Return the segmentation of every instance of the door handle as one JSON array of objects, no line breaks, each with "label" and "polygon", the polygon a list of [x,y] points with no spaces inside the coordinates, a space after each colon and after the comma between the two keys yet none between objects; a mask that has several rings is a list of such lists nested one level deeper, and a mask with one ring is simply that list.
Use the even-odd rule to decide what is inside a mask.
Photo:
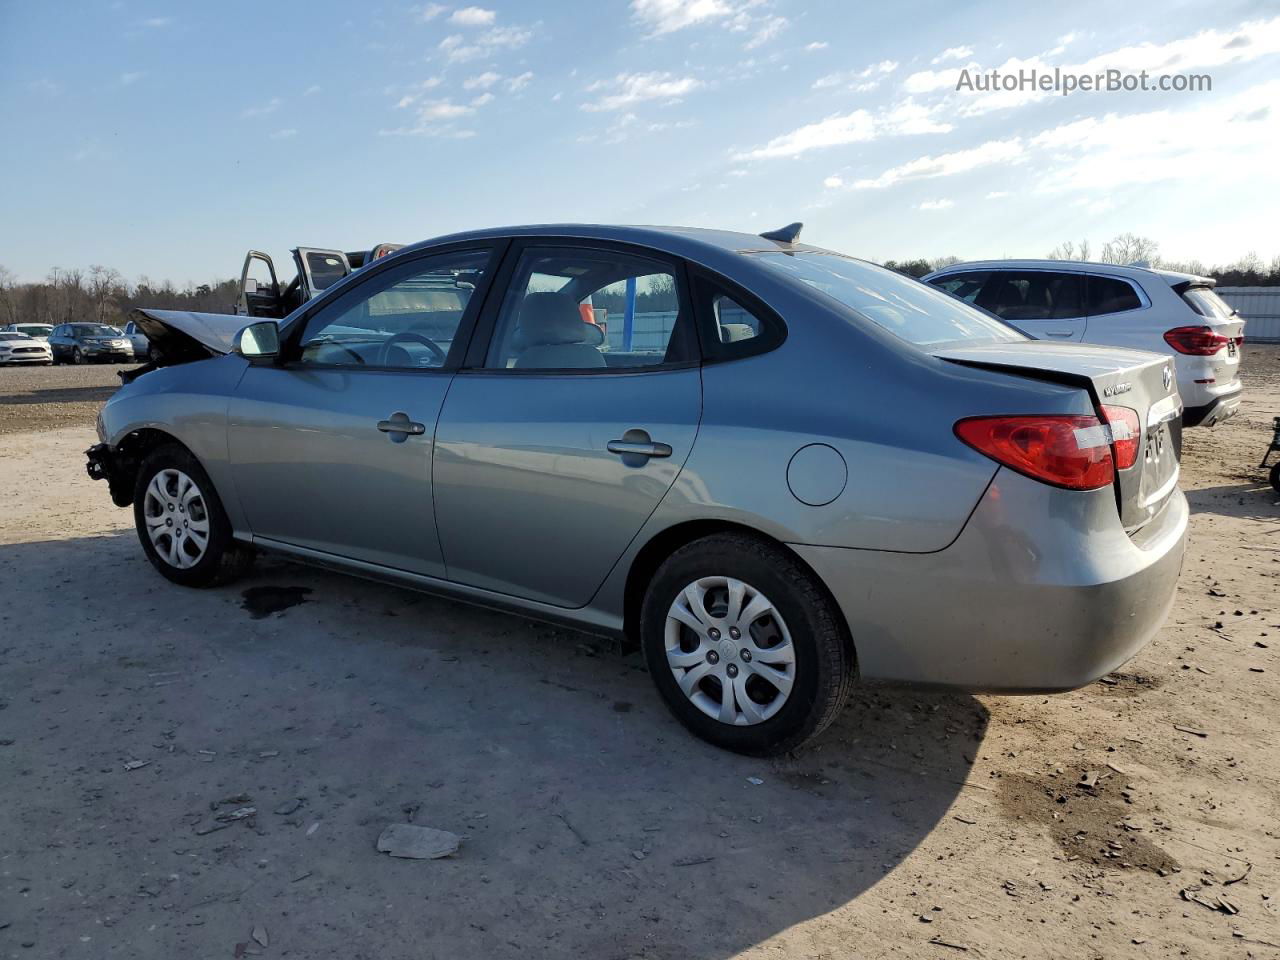
[{"label": "door handle", "polygon": [[1050,331],[1045,331],[1048,336],[1059,338],[1069,338],[1073,337],[1073,332],[1069,331],[1064,332]]},{"label": "door handle", "polygon": [[377,427],[379,431],[389,434],[389,439],[393,442],[403,442],[410,436],[424,435],[426,429],[424,424],[416,422],[410,420],[407,414],[400,412],[396,412],[388,419],[379,421]]},{"label": "door handle", "polygon": [[652,441],[648,433],[640,429],[629,429],[624,433],[622,439],[608,441],[607,450],[611,453],[622,455],[626,464],[630,460],[637,460],[641,465],[645,459],[654,457],[661,458],[670,457],[673,451],[671,446],[664,443]]}]

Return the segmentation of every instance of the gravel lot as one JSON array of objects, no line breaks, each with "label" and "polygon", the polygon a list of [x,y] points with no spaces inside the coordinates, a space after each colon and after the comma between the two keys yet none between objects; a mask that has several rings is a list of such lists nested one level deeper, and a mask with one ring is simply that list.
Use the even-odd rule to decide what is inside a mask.
[{"label": "gravel lot", "polygon": [[[115,368],[0,369],[0,483],[9,494],[0,523],[0,957],[132,957],[556,958],[901,957],[1280,958],[1278,798],[1280,779],[1280,504],[1256,468],[1280,408],[1280,348],[1247,347],[1244,413],[1216,430],[1187,431],[1183,480],[1193,507],[1192,540],[1173,614],[1158,638],[1118,674],[1071,695],[1014,699],[865,689],[820,741],[800,755],[764,763],[717,751],[687,737],[661,706],[639,661],[586,636],[269,559],[243,584],[189,592],[166,583],[143,560],[130,521],[82,471],[97,406],[115,384]],[[461,851],[446,861],[392,860],[374,849],[383,826],[408,819],[463,835]]]}]

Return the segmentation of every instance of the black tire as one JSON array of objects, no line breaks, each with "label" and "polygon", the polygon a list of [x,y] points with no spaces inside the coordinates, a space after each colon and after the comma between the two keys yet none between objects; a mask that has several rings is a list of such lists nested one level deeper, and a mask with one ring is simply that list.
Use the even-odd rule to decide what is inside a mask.
[{"label": "black tire", "polygon": [[1278,492],[1280,492],[1280,460],[1272,466],[1269,473],[1269,479],[1271,486]]},{"label": "black tire", "polygon": [[[769,756],[793,750],[822,732],[844,707],[855,680],[855,655],[844,621],[826,590],[808,569],[781,547],[747,534],[725,533],[701,538],[677,550],[660,566],[648,586],[641,608],[640,638],[647,665],[659,692],[677,718],[695,735],[719,747],[751,756]],[[732,725],[707,715],[684,694],[667,660],[665,635],[668,610],[687,585],[706,577],[733,577],[767,596],[786,624],[794,650],[795,677],[789,694],[777,712],[763,721],[748,725]],[[715,690],[720,681],[709,678]]]},{"label": "black tire", "polygon": [[[252,549],[234,540],[230,523],[212,482],[204,469],[191,453],[178,444],[169,444],[157,448],[145,457],[138,471],[134,489],[134,504],[135,526],[144,551],[154,567],[171,582],[190,587],[210,587],[230,582],[247,572],[253,558]],[[205,505],[204,513],[209,527],[208,539],[203,554],[192,566],[179,568],[160,554],[147,531],[147,491],[154,477],[163,470],[178,470],[193,480]]]},{"label": "black tire", "polygon": [[73,363],[77,365],[85,364],[85,358],[79,347],[73,348],[71,359]]}]

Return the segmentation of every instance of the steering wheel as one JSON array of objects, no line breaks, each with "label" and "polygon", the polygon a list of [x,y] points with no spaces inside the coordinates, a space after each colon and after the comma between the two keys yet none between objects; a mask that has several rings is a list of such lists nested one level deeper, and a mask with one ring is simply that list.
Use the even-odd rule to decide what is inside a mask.
[{"label": "steering wheel", "polygon": [[376,365],[387,366],[390,355],[390,349],[395,345],[402,342],[416,342],[430,349],[442,367],[446,360],[446,353],[439,345],[423,334],[411,330],[399,332],[395,334],[382,343]]}]

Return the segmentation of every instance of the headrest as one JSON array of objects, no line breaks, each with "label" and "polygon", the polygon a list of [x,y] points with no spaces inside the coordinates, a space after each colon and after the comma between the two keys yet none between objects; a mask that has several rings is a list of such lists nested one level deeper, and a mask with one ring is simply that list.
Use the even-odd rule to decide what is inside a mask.
[{"label": "headrest", "polygon": [[536,292],[525,295],[519,315],[518,341],[525,346],[581,343],[593,338],[591,325],[585,323],[577,303],[569,295],[559,292]]}]

